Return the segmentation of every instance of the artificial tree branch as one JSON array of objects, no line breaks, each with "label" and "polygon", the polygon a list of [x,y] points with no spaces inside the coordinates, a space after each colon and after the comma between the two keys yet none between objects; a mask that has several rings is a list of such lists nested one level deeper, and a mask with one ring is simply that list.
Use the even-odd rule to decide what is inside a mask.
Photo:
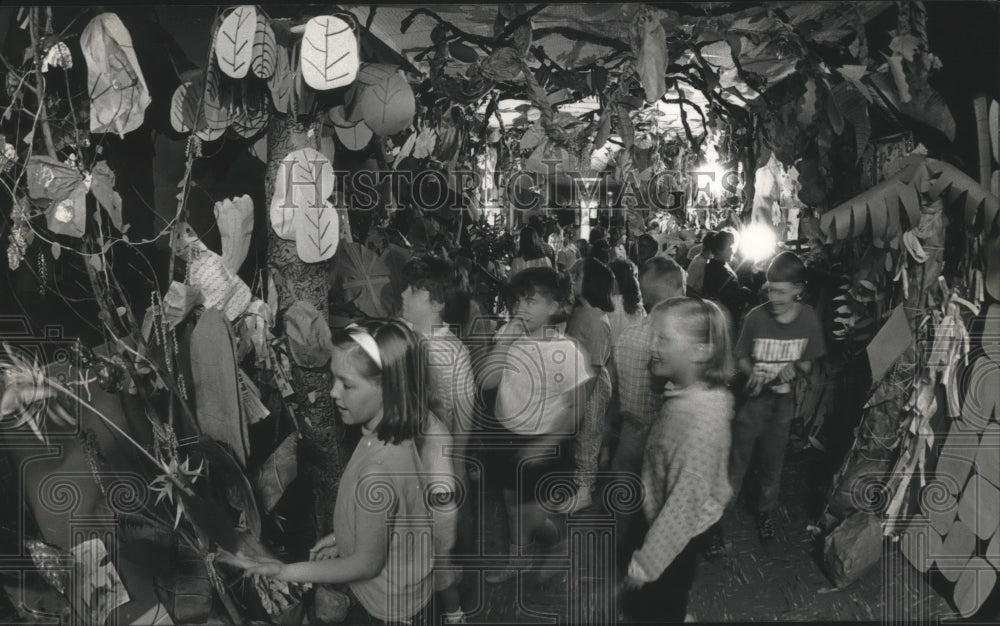
[{"label": "artificial tree branch", "polygon": [[568,39],[588,42],[609,47],[617,51],[626,52],[631,52],[631,47],[620,40],[614,38],[596,34],[589,33],[570,27],[547,27],[545,28],[535,29],[533,33],[536,40],[551,34],[555,34],[560,35]]},{"label": "artificial tree branch", "polygon": [[42,63],[38,52],[39,34],[39,7],[31,7],[29,19],[30,23],[29,31],[31,42],[31,48],[37,88],[36,92],[39,102],[39,108],[38,121],[41,127],[48,155],[53,158],[57,158],[57,153],[48,120],[47,109],[45,101],[45,82],[41,67]]},{"label": "artificial tree branch", "polygon": [[442,18],[435,12],[429,9],[422,8],[412,10],[409,15],[401,21],[401,32],[405,33],[409,28],[415,18],[419,15],[424,15],[433,19],[446,28],[454,35],[460,39],[477,45],[488,51],[492,51],[494,44],[493,38],[476,35],[462,30]]},{"label": "artificial tree branch", "polygon": [[508,22],[499,36],[495,37],[498,44],[504,44],[513,33],[517,29],[521,26],[528,23],[530,19],[549,6],[548,3],[539,4],[522,14],[517,16]]}]

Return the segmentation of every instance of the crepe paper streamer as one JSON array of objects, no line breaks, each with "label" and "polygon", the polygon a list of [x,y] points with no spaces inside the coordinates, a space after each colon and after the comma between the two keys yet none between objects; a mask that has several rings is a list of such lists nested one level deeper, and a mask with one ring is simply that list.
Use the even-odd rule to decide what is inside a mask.
[{"label": "crepe paper streamer", "polygon": [[241,417],[238,372],[235,356],[235,344],[230,325],[221,311],[211,308],[202,314],[192,334],[190,359],[192,375],[195,387],[196,415],[203,434],[223,444],[228,445],[241,464],[245,465],[249,447],[246,423]]},{"label": "crepe paper streamer", "polygon": [[311,148],[303,148],[288,154],[277,169],[275,180],[275,188],[270,207],[270,218],[272,227],[277,235],[283,239],[295,240],[295,209],[321,204],[335,191],[335,180],[332,166],[329,160],[319,152]]},{"label": "crepe paper streamer", "polygon": [[328,110],[327,117],[333,125],[340,127],[348,128],[352,127],[358,123],[357,121],[350,121],[347,119],[344,105],[337,105]]},{"label": "crepe paper streamer", "polygon": [[257,23],[253,41],[251,67],[253,74],[262,79],[268,79],[273,75],[276,65],[276,45],[275,36],[268,20],[262,14],[257,14]]},{"label": "crepe paper streamer", "polygon": [[308,206],[295,209],[295,232],[296,250],[299,257],[304,263],[316,263],[324,261],[332,257],[336,251],[339,241],[339,218],[336,208],[327,203],[323,206],[315,207]]},{"label": "crepe paper streamer", "polygon": [[72,547],[69,551],[73,562],[73,592],[69,596],[76,612],[87,624],[104,624],[110,614],[118,607],[128,603],[131,599],[101,538],[91,538]]},{"label": "crepe paper streamer", "polygon": [[196,286],[173,281],[163,299],[163,317],[169,328],[173,328],[186,318],[196,306],[204,303],[204,297],[201,290]]},{"label": "crepe paper streamer", "polygon": [[307,84],[314,89],[322,91],[345,86],[353,82],[358,74],[360,60],[357,40],[351,28],[345,21],[333,16],[317,16],[307,22],[302,40],[301,55],[301,64],[303,76]]},{"label": "crepe paper streamer", "polygon": [[285,312],[285,330],[292,359],[301,367],[312,368],[321,367],[327,363],[330,357],[331,335],[329,325],[324,317],[315,306],[308,302],[299,299]]},{"label": "crepe paper streamer", "polygon": [[[77,238],[81,238],[85,234],[86,216],[86,184],[81,179],[67,197],[57,201],[53,201],[46,213],[48,227],[53,233]],[[101,258],[97,255],[88,257],[92,260]]]},{"label": "crepe paper streamer", "polygon": [[374,134],[371,128],[368,127],[366,123],[362,121],[349,128],[345,128],[338,126],[335,127],[335,133],[338,139],[348,151],[361,151],[369,144]]},{"label": "crepe paper streamer", "polygon": [[388,76],[372,84],[365,84],[361,89],[356,105],[362,113],[363,120],[372,131],[380,136],[388,136],[399,132],[411,125],[415,111],[415,100],[413,92],[402,71],[397,70]]},{"label": "crepe paper streamer", "polygon": [[275,109],[279,112],[285,114],[289,113],[289,106],[292,95],[292,81],[294,77],[291,73],[290,50],[280,45],[275,47],[275,65],[274,72],[268,80],[268,86]]},{"label": "crepe paper streamer", "polygon": [[216,33],[214,49],[216,58],[222,72],[234,79],[243,79],[249,71],[253,57],[255,36],[258,24],[258,14],[253,6],[236,6],[222,22]]},{"label": "crepe paper streamer", "polygon": [[102,13],[91,20],[81,33],[80,42],[88,70],[88,94],[90,98],[90,133],[114,132],[122,137],[142,124],[145,110],[152,101],[134,50],[130,34],[115,13]]},{"label": "crepe paper streamer", "polygon": [[247,255],[253,230],[254,213],[252,200],[247,194],[237,198],[223,200],[214,204],[214,212],[221,236],[223,265],[233,274],[237,274]]},{"label": "crepe paper streamer", "polygon": [[95,166],[90,175],[90,191],[97,201],[99,206],[107,213],[116,229],[121,231],[123,227],[122,218],[122,200],[119,193],[114,190],[115,178],[114,173],[105,161],[100,161]]}]

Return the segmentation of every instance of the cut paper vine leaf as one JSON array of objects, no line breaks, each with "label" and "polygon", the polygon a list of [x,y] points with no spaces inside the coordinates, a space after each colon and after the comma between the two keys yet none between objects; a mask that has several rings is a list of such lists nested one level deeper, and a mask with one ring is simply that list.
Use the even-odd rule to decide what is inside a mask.
[{"label": "cut paper vine leaf", "polygon": [[327,90],[348,85],[354,81],[358,73],[360,60],[357,40],[348,23],[336,17],[327,15],[314,17],[307,22],[301,48],[301,59],[302,73],[306,83],[315,90]]},{"label": "cut paper vine leaf", "polygon": [[369,143],[373,136],[373,131],[369,128],[365,122],[361,121],[350,127],[346,127],[335,126],[335,133],[338,139],[348,151],[359,151],[364,149]]},{"label": "cut paper vine leaf", "polygon": [[236,198],[228,199],[214,203],[214,212],[218,225],[221,237],[223,265],[233,274],[237,274],[248,253],[253,228],[254,206],[249,194]]},{"label": "cut paper vine leaf", "polygon": [[214,49],[219,68],[228,76],[235,79],[242,79],[247,75],[253,58],[254,42],[258,24],[257,13],[254,6],[236,6],[222,22],[216,33]]},{"label": "cut paper vine leaf", "polygon": [[292,95],[293,81],[294,77],[291,72],[290,50],[282,46],[276,46],[275,53],[275,68],[273,74],[268,80],[268,85],[274,106],[277,111],[284,114],[288,113]]},{"label": "cut paper vine leaf", "polygon": [[480,64],[479,71],[484,77],[494,82],[508,82],[513,81],[521,74],[524,67],[522,56],[514,48],[502,47],[495,50]]},{"label": "cut paper vine leaf", "polygon": [[336,208],[326,202],[323,206],[297,208],[295,216],[295,231],[296,251],[301,260],[306,263],[318,263],[332,257],[336,251],[339,241],[339,217]]},{"label": "cut paper vine leaf", "polygon": [[[954,166],[937,160],[917,155],[905,158],[898,172],[878,185],[825,213],[820,217],[820,228],[828,243],[860,235],[868,230],[874,237],[888,240],[919,223],[921,212],[921,194],[929,203],[941,199],[946,207],[964,210],[966,225],[988,236],[1000,230],[1000,199]],[[904,215],[909,224],[901,223]]]},{"label": "cut paper vine leaf", "polygon": [[77,184],[83,180],[83,175],[74,167],[65,164],[54,158],[42,155],[33,155],[27,160],[26,168],[28,191],[28,197],[34,200],[45,200],[56,201],[68,197],[75,189]]},{"label": "cut paper vine leaf", "polygon": [[300,366],[313,368],[323,366],[329,359],[329,352],[328,348],[331,338],[331,333],[327,322],[314,305],[306,301],[300,300],[290,306],[285,315],[286,335],[290,352],[293,360]]},{"label": "cut paper vine leaf", "polygon": [[199,116],[198,102],[194,94],[191,82],[186,82],[179,85],[172,96],[170,113],[171,125],[174,130],[180,133],[188,133],[195,127]]},{"label": "cut paper vine leaf", "polygon": [[[48,227],[53,233],[80,238],[85,234],[86,216],[86,183],[81,179],[66,197],[57,201],[53,201],[46,213]],[[99,259],[99,255],[93,255],[90,259]]]},{"label": "cut paper vine leaf", "polygon": [[257,24],[253,42],[251,66],[252,72],[259,78],[266,79],[270,78],[275,70],[276,58],[276,47],[275,36],[268,20],[262,14],[257,14]]},{"label": "cut paper vine leaf", "polygon": [[336,126],[348,128],[353,126],[359,122],[355,121],[351,121],[347,119],[345,109],[343,105],[338,105],[330,108],[327,114],[329,121]]},{"label": "cut paper vine leaf", "polygon": [[229,124],[229,111],[223,97],[218,71],[213,63],[209,65],[204,74],[204,96],[202,104],[203,112],[208,129],[213,130],[224,130]]},{"label": "cut paper vine leaf", "polygon": [[380,136],[388,136],[400,132],[411,125],[415,111],[415,100],[413,92],[402,71],[397,70],[389,76],[372,84],[364,85],[357,100],[356,106],[360,109],[364,122],[372,131]]},{"label": "cut paper vine leaf", "polygon": [[330,161],[317,150],[308,147],[289,153],[278,167],[275,180],[275,188],[270,207],[270,218],[272,227],[278,236],[287,240],[295,240],[295,215],[296,209],[320,204],[335,191],[334,173]]},{"label": "cut paper vine leaf", "polygon": [[641,11],[637,15],[632,27],[632,48],[636,58],[636,71],[640,78],[644,89],[647,102],[657,102],[666,92],[666,83],[665,79],[668,56],[666,45],[666,34],[660,21],[650,11]]},{"label": "cut paper vine leaf", "polygon": [[130,34],[115,13],[102,13],[91,20],[81,33],[80,42],[88,70],[88,92],[90,99],[90,132],[95,133],[113,132],[121,136],[137,128],[143,123],[144,112],[152,100],[134,51]]},{"label": "cut paper vine leaf", "polygon": [[97,201],[98,205],[108,214],[115,228],[121,231],[123,227],[122,218],[122,200],[119,193],[114,190],[115,178],[114,173],[105,161],[99,161],[91,172],[90,191]]}]

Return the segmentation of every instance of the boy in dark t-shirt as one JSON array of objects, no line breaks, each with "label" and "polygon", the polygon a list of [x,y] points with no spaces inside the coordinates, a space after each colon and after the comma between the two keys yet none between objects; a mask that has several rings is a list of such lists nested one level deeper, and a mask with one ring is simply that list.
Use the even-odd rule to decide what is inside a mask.
[{"label": "boy in dark t-shirt", "polygon": [[755,449],[759,452],[760,474],[760,496],[758,504],[758,527],[762,541],[770,539],[775,535],[773,512],[777,508],[782,468],[795,406],[791,383],[796,378],[810,373],[815,360],[826,354],[821,325],[814,309],[800,302],[805,280],[805,268],[800,258],[792,252],[783,252],[773,259],[767,271],[768,302],[751,310],[746,317],[734,351],[740,371],[749,378],[746,388],[748,398],[734,420],[729,473],[734,492],[738,492]]}]

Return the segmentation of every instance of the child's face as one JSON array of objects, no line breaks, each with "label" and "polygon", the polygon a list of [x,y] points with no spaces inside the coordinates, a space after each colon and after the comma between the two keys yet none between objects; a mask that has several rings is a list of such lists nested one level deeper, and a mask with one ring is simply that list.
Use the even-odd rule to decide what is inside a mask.
[{"label": "child's face", "polygon": [[339,410],[345,424],[359,424],[373,426],[382,415],[382,392],[381,385],[358,372],[354,359],[348,351],[334,348],[331,361],[331,371],[333,375],[333,385],[330,395]]},{"label": "child's face", "polygon": [[797,297],[802,293],[802,286],[789,282],[776,282],[768,281],[764,287],[768,296],[769,306],[773,315],[780,315],[787,312],[795,305]]},{"label": "child's face", "polygon": [[421,289],[408,285],[402,294],[402,317],[408,322],[415,325],[422,325],[428,323],[435,323],[439,321],[443,305],[432,301],[428,289]]},{"label": "child's face", "polygon": [[653,346],[650,370],[654,376],[665,378],[673,382],[689,382],[697,371],[697,364],[694,359],[697,349],[696,343],[686,334],[678,331],[678,325],[666,315],[659,313],[653,321]]},{"label": "child's face", "polygon": [[555,300],[543,293],[536,292],[527,295],[518,300],[514,314],[523,320],[528,331],[533,332],[549,324],[551,319],[558,312],[558,304]]}]

